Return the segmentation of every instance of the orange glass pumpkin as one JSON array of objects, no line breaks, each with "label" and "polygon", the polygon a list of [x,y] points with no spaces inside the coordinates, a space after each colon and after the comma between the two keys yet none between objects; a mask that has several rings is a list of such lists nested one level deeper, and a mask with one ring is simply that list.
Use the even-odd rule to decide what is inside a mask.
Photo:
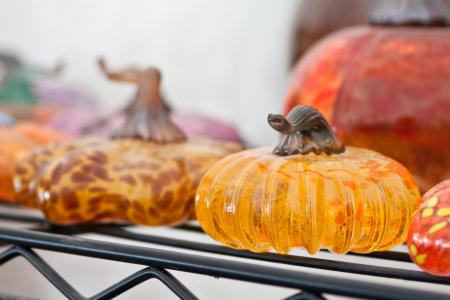
[{"label": "orange glass pumpkin", "polygon": [[65,135],[51,128],[31,122],[21,122],[17,123],[11,122],[4,123],[4,117],[0,117],[0,191],[0,200],[8,202],[13,202],[13,178],[15,169],[17,162],[29,153],[33,148],[53,142],[68,139]]},{"label": "orange glass pumpkin", "polygon": [[425,271],[431,274],[441,276],[450,276],[450,180],[447,180],[434,187],[424,195],[419,207],[412,220],[408,236],[408,246],[410,255],[414,262]]},{"label": "orange glass pumpkin", "polygon": [[326,248],[336,253],[381,251],[395,246],[405,241],[410,218],[420,199],[418,189],[410,173],[399,163],[374,151],[351,147],[345,148],[318,111],[308,106],[296,106],[285,119],[282,115],[269,115],[269,122],[272,127],[285,135],[275,149],[268,147],[248,150],[227,156],[212,167],[201,180],[196,194],[196,215],[204,231],[217,240],[233,248],[262,252],[274,249],[280,253],[288,253],[292,247],[305,247],[309,253],[314,254],[321,248]]},{"label": "orange glass pumpkin", "polygon": [[48,220],[58,224],[71,224],[89,222],[127,221],[147,225],[163,225],[180,223],[193,213],[194,205],[194,193],[199,181],[209,167],[223,157],[242,148],[238,144],[226,142],[216,142],[209,140],[187,140],[181,130],[172,123],[169,116],[169,110],[160,97],[159,91],[161,75],[157,69],[151,68],[141,72],[121,72],[114,74],[117,80],[131,81],[139,84],[136,102],[123,127],[116,132],[113,139],[83,140],[55,144],[35,150],[18,165],[14,182],[17,204],[41,209]]},{"label": "orange glass pumpkin", "polygon": [[445,8],[440,1],[398,0],[394,1],[381,1],[374,12],[371,26],[359,26],[339,31],[322,40],[301,59],[295,69],[287,96],[284,112],[299,104],[311,105],[321,111],[336,131],[337,135],[347,144],[374,149],[392,157],[404,164],[414,175],[420,187],[424,191],[450,175],[450,83],[450,30]]}]

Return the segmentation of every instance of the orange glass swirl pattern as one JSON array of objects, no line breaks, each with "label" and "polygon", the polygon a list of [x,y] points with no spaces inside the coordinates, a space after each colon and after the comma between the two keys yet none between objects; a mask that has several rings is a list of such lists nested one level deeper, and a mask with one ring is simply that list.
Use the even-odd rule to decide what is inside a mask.
[{"label": "orange glass swirl pattern", "polygon": [[305,247],[311,255],[323,247],[340,254],[351,251],[364,253],[389,249],[405,241],[411,216],[420,199],[418,189],[410,173],[400,164],[393,160],[373,151],[350,147],[343,154],[333,155],[318,154],[278,156],[271,153],[273,148],[266,147],[242,152],[228,156],[213,166],[201,180],[196,196],[196,209],[197,217],[204,231],[217,240],[235,249],[248,249],[255,252],[264,252],[273,249],[280,253],[288,253],[292,247]]}]

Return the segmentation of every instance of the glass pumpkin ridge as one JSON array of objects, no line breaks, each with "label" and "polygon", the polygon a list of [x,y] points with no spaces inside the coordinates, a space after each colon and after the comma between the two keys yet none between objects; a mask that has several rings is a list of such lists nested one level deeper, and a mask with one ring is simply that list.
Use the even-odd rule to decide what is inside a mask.
[{"label": "glass pumpkin ridge", "polygon": [[[303,124],[297,124],[297,131],[291,127],[291,134],[297,135],[295,139],[283,138],[277,148],[267,147],[247,150],[227,156],[212,167],[201,180],[196,195],[196,213],[203,230],[213,238],[233,248],[264,252],[274,249],[280,253],[286,254],[294,247],[304,247],[312,255],[322,248],[341,254],[350,251],[363,253],[389,249],[405,241],[411,216],[420,198],[417,186],[408,170],[397,162],[371,150],[343,146],[328,126]],[[292,127],[295,109],[284,120]],[[286,134],[285,127],[271,124],[275,128]],[[285,118],[280,115],[272,115],[269,120]],[[293,143],[297,145],[299,151],[291,151]],[[303,113],[318,112],[310,107]],[[330,151],[320,150],[326,146],[330,147]],[[322,116],[321,124],[326,123]]]}]

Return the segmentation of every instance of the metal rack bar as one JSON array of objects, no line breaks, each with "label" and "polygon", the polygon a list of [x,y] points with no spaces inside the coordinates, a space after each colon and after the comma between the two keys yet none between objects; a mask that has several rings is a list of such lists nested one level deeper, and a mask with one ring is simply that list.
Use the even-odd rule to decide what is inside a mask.
[{"label": "metal rack bar", "polygon": [[[450,278],[435,277],[418,271],[376,266],[368,264],[361,264],[291,255],[282,255],[275,253],[254,253],[247,251],[237,250],[214,244],[202,243],[147,234],[136,233],[129,230],[130,225],[62,226],[52,225],[43,218],[38,216],[28,216],[20,214],[25,210],[6,205],[17,209],[11,213],[0,213],[0,220],[37,225],[22,231],[29,239],[28,233],[35,231],[33,243],[25,242],[16,232],[4,231],[0,230],[5,236],[0,235],[0,244],[5,244],[23,245],[14,247],[0,255],[0,264],[18,255],[22,255],[70,299],[108,299],[126,291],[134,286],[151,278],[158,279],[182,299],[196,299],[194,295],[170,274],[165,268],[181,269],[155,263],[134,261],[130,258],[124,259],[125,252],[120,251],[120,258],[91,253],[91,244],[79,245],[83,251],[78,253],[78,248],[69,246],[70,250],[63,245],[50,244],[45,233],[52,233],[54,237],[65,237],[87,233],[91,233],[166,246],[228,256],[310,268],[322,269],[389,278],[393,278],[449,285]],[[123,261],[150,266],[131,275],[101,292],[89,298],[85,298],[78,293],[32,250],[31,247],[95,257],[117,261]],[[312,274],[301,272],[300,282],[293,283],[283,276],[277,279],[283,281],[288,280],[283,284],[278,281],[266,282],[267,278],[259,273],[255,276],[246,273],[242,279],[242,270],[228,269],[229,260],[219,260],[222,264],[218,271],[226,273],[217,274],[214,268],[200,272],[196,269],[182,269],[183,271],[273,285],[290,287],[294,286],[302,291],[286,299],[306,299],[310,300],[325,299],[321,293],[326,292],[323,287],[316,286],[308,280]],[[348,255],[370,257],[374,259],[381,259],[408,263],[412,263],[407,253],[392,251],[385,251],[366,254],[348,253]],[[351,286],[344,286],[343,290],[336,289],[336,285],[331,284],[329,293],[358,297],[359,290],[355,291]],[[416,299],[420,296],[415,289],[400,288],[392,298],[401,299],[401,297]],[[170,230],[183,230],[195,233],[204,234],[200,227],[190,224],[184,224]],[[382,295],[374,294],[372,290],[366,290],[365,298],[388,299],[386,293]],[[431,299],[436,296],[438,300],[449,295],[435,293],[423,292]],[[279,269],[274,269],[288,277],[290,271]],[[267,275],[271,281],[273,268],[267,268]],[[117,244],[103,242],[106,249]],[[386,290],[386,285],[379,284],[379,288]],[[185,256],[186,254],[174,252],[178,256]],[[360,284],[360,280],[355,282],[346,284]],[[203,257],[195,255],[199,259],[203,261]],[[188,264],[189,258],[182,263]],[[257,268],[261,266],[248,264]],[[202,263],[198,260],[191,263]],[[331,281],[337,278],[328,277]],[[404,294],[405,290],[412,294]],[[129,251],[130,246],[122,245],[126,247]],[[330,283],[320,282],[325,285]]]},{"label": "metal rack bar", "polygon": [[181,299],[188,299],[192,300],[199,299],[190,291],[170,273],[163,269],[157,269],[148,267],[133,274],[122,280],[116,284],[97,294],[88,299],[97,300],[110,299],[115,297],[137,285],[149,279],[156,278],[164,284],[176,295]]},{"label": "metal rack bar", "polygon": [[[290,255],[283,255],[275,253],[254,253],[249,251],[239,250],[217,245],[164,237],[146,234],[141,234],[128,231],[124,229],[113,226],[98,226],[94,227],[88,227],[78,228],[79,232],[90,232],[133,240],[142,241],[162,245],[205,252],[232,256],[285,264],[290,265],[307,267],[367,275],[418,281],[442,284],[450,284],[450,278],[432,276],[420,271],[416,271],[353,263],[306,257]],[[59,229],[64,231],[64,228]],[[74,231],[74,228],[69,229]]]},{"label": "metal rack bar", "polygon": [[[14,214],[4,213],[0,213],[0,219],[3,220],[15,222],[31,223],[38,224],[44,224],[48,223],[44,218],[38,217]],[[0,205],[4,206],[3,204]]]},{"label": "metal rack bar", "polygon": [[63,295],[70,299],[91,300],[110,299],[119,295],[137,285],[149,279],[156,278],[168,287],[171,291],[182,299],[188,299],[193,300],[198,299],[189,290],[170,273],[163,269],[156,269],[148,267],[133,274],[124,279],[101,292],[91,297],[84,297],[76,290],[49,265],[38,255],[32,250],[18,246],[14,246],[0,254],[0,265],[18,256],[22,256],[29,262],[44,276],[49,280],[51,284],[57,288]]},{"label": "metal rack bar", "polygon": [[0,254],[0,265],[18,256],[22,256],[29,262],[44,276],[64,295],[69,298],[74,299],[84,299],[84,297],[76,290],[64,279],[37,254],[33,250],[20,247],[14,245],[13,247]]},{"label": "metal rack bar", "polygon": [[19,229],[0,228],[0,240],[9,243],[20,246],[61,252],[103,259],[107,259],[135,264],[150,266],[154,268],[170,269],[245,281],[298,289],[314,294],[327,293],[374,299],[448,299],[448,294],[373,283],[357,280],[346,279],[330,276],[257,265],[176,252],[93,240],[61,235],[45,233]]}]

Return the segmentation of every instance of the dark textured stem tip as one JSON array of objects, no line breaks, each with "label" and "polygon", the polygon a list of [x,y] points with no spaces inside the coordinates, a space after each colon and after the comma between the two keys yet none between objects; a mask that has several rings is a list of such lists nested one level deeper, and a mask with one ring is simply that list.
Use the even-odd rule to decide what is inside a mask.
[{"label": "dark textured stem tip", "polygon": [[318,154],[324,153],[328,155],[341,153],[345,151],[345,147],[335,134],[321,113],[312,107],[304,105],[300,105],[293,108],[286,117],[278,114],[268,114],[268,123],[273,128],[284,135],[272,153],[283,156],[298,154],[307,154],[311,152]]},{"label": "dark textured stem tip", "polygon": [[369,24],[379,26],[412,26],[433,27],[437,26],[446,27],[450,25],[450,14],[442,0],[381,0],[376,4],[374,9],[369,18]]}]

